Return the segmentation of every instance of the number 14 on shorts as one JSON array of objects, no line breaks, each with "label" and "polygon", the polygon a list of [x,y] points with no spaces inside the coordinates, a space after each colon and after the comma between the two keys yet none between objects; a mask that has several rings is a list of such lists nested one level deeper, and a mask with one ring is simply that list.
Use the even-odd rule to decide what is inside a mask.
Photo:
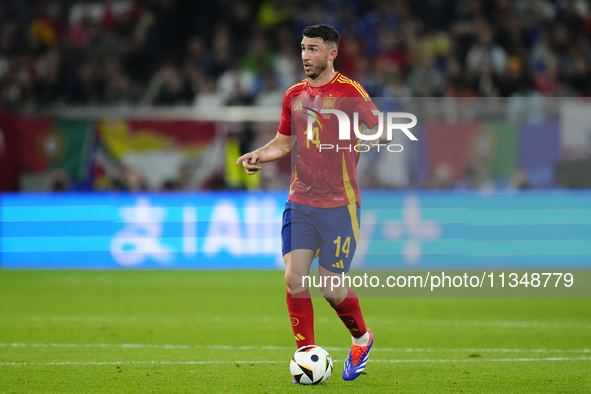
[{"label": "number 14 on shorts", "polygon": [[348,236],[343,243],[341,248],[341,236],[338,236],[333,243],[336,244],[336,250],[335,257],[340,257],[341,249],[343,254],[345,254],[345,257],[348,258],[350,250],[350,244],[351,240]]}]

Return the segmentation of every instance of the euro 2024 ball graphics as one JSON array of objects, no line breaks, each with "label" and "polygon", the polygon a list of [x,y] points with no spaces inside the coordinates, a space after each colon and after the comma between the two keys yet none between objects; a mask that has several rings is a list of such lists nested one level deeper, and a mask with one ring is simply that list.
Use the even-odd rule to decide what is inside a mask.
[{"label": "euro 2024 ball graphics", "polygon": [[312,345],[308,345],[300,348],[295,352],[291,359],[290,366],[290,371],[296,381],[300,384],[308,385],[325,383],[330,378],[333,367],[333,363],[331,357],[328,352],[319,346]]}]

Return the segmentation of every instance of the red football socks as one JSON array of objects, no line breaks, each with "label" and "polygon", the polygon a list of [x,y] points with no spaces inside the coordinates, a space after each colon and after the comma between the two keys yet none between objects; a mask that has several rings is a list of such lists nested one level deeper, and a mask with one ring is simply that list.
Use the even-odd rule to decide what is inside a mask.
[{"label": "red football socks", "polygon": [[305,291],[297,294],[297,298],[292,298],[292,294],[288,291],[286,293],[286,298],[290,320],[295,338],[297,347],[299,348],[306,345],[314,345],[314,325],[313,306],[309,291],[307,288]]},{"label": "red football socks", "polygon": [[353,337],[359,338],[365,334],[367,330],[358,299],[353,290],[349,289],[348,290],[347,298],[338,305],[333,307]]}]

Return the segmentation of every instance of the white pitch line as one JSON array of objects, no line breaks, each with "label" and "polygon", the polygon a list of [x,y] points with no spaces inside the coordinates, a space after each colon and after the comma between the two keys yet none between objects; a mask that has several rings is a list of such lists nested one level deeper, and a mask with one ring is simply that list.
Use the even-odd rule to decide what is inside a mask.
[{"label": "white pitch line", "polygon": [[476,327],[509,328],[533,328],[544,329],[548,328],[553,329],[591,329],[591,324],[587,323],[561,322],[547,322],[525,321],[468,321],[446,320],[415,320],[411,319],[407,320],[387,319],[376,318],[371,320],[381,324],[394,325],[423,326],[448,327],[457,327],[461,328]]},{"label": "white pitch line", "polygon": [[27,365],[32,366],[49,366],[72,365],[166,365],[170,364],[177,365],[191,365],[214,364],[254,364],[277,363],[282,363],[286,362],[285,360],[281,361],[271,361],[263,360],[249,361],[240,360],[236,361],[144,361],[113,361],[99,362],[95,361],[79,362],[66,361],[60,362],[35,363],[19,362],[12,362],[0,363],[0,366],[23,366]]},{"label": "white pitch line", "polygon": [[[70,361],[39,363],[15,362],[0,362],[0,366],[58,366],[81,365],[195,365],[218,364],[282,364],[288,362],[285,360],[276,361],[264,360],[237,360],[235,361],[148,361],[144,362],[140,361],[131,361],[127,362],[121,361],[110,361],[100,362],[96,361],[78,362]],[[377,360],[370,360],[370,362],[385,363],[447,363],[470,362],[524,362],[547,361],[591,361],[591,357],[578,357],[574,358],[566,357],[547,357],[545,358],[513,358],[491,359],[471,358],[473,359],[421,359],[417,360],[407,359]],[[333,360],[336,362],[341,362],[344,360]]]},{"label": "white pitch line", "polygon": [[370,360],[370,362],[395,363],[444,363],[467,362],[472,362],[476,360],[480,362],[522,362],[545,361],[591,361],[591,357],[547,357],[543,358],[505,358],[497,359],[475,358],[454,360],[452,359],[435,359],[413,360]]},{"label": "white pitch line", "polygon": [[[271,346],[243,346],[221,345],[179,345],[165,344],[161,345],[151,344],[109,344],[105,343],[89,344],[63,343],[25,343],[14,342],[10,343],[0,343],[0,347],[25,348],[25,347],[40,348],[110,348],[133,349],[148,349],[183,350],[200,349],[223,350],[294,350],[294,347]],[[535,349],[513,348],[384,348],[376,347],[371,350],[377,352],[421,353],[428,352],[452,352],[517,353],[583,353],[587,354],[591,353],[591,349]],[[325,347],[326,350],[333,351],[347,351],[351,348],[345,347]]]},{"label": "white pitch line", "polygon": [[[540,329],[557,329],[586,330],[591,329],[591,323],[583,322],[564,322],[560,321],[554,322],[520,321],[486,321],[426,320],[379,318],[373,318],[374,324],[402,326],[423,326],[468,328],[475,327],[507,328]],[[182,321],[192,321],[195,320],[176,316],[166,317],[158,317],[102,316],[53,316],[34,315],[14,318],[10,321],[20,319],[28,322],[41,323],[106,323],[163,323],[176,324]],[[210,316],[201,318],[200,322],[216,323],[257,322],[283,324],[284,318],[253,318],[222,316]],[[330,319],[318,318],[318,322],[324,322]]]}]

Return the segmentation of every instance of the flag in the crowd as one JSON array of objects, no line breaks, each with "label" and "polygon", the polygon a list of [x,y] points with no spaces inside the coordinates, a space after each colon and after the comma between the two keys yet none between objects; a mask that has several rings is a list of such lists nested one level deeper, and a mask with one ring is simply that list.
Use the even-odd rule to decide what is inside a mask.
[{"label": "flag in the crowd", "polygon": [[146,152],[158,150],[176,149],[184,151],[188,154],[200,155],[205,148],[215,138],[215,124],[211,122],[204,122],[184,120],[122,120],[102,119],[98,124],[101,141],[107,146],[110,152],[115,158],[121,159],[130,152]]},{"label": "flag in the crowd", "polygon": [[[137,120],[103,119],[98,122],[99,140],[100,145],[99,150],[113,158],[117,162],[133,168],[141,174],[152,188],[159,188],[163,182],[175,176],[176,170],[188,161],[199,158],[206,150],[215,137],[215,124],[211,122],[205,122],[186,120]],[[96,181],[100,183],[100,176]]]},{"label": "flag in the crowd", "polygon": [[474,139],[478,132],[481,128],[481,124],[477,122],[456,122],[452,123],[436,122],[427,122],[425,125],[425,130],[427,161],[427,170],[432,174],[436,167],[443,165],[451,167],[454,179],[457,181],[464,177],[470,161],[470,146],[474,144]]},{"label": "flag in the crowd", "polygon": [[14,126],[18,133],[19,147],[19,160],[23,169],[40,172],[55,169],[62,169],[66,171],[73,182],[81,182],[88,178],[94,141],[93,128],[93,122],[86,120],[57,119],[50,117],[23,117],[15,118]]},{"label": "flag in the crowd", "polygon": [[501,121],[488,121],[483,123],[481,131],[477,134],[474,149],[487,149],[487,152],[482,152],[485,156],[486,169],[487,175],[490,179],[497,181],[504,181],[509,180],[514,173],[518,170],[519,138],[519,128],[516,123]]},{"label": "flag in the crowd", "polygon": [[534,123],[523,125],[520,136],[520,140],[519,167],[528,174],[530,182],[535,186],[544,188],[554,186],[554,169],[560,158],[561,151],[560,134],[560,127],[559,123]]}]

